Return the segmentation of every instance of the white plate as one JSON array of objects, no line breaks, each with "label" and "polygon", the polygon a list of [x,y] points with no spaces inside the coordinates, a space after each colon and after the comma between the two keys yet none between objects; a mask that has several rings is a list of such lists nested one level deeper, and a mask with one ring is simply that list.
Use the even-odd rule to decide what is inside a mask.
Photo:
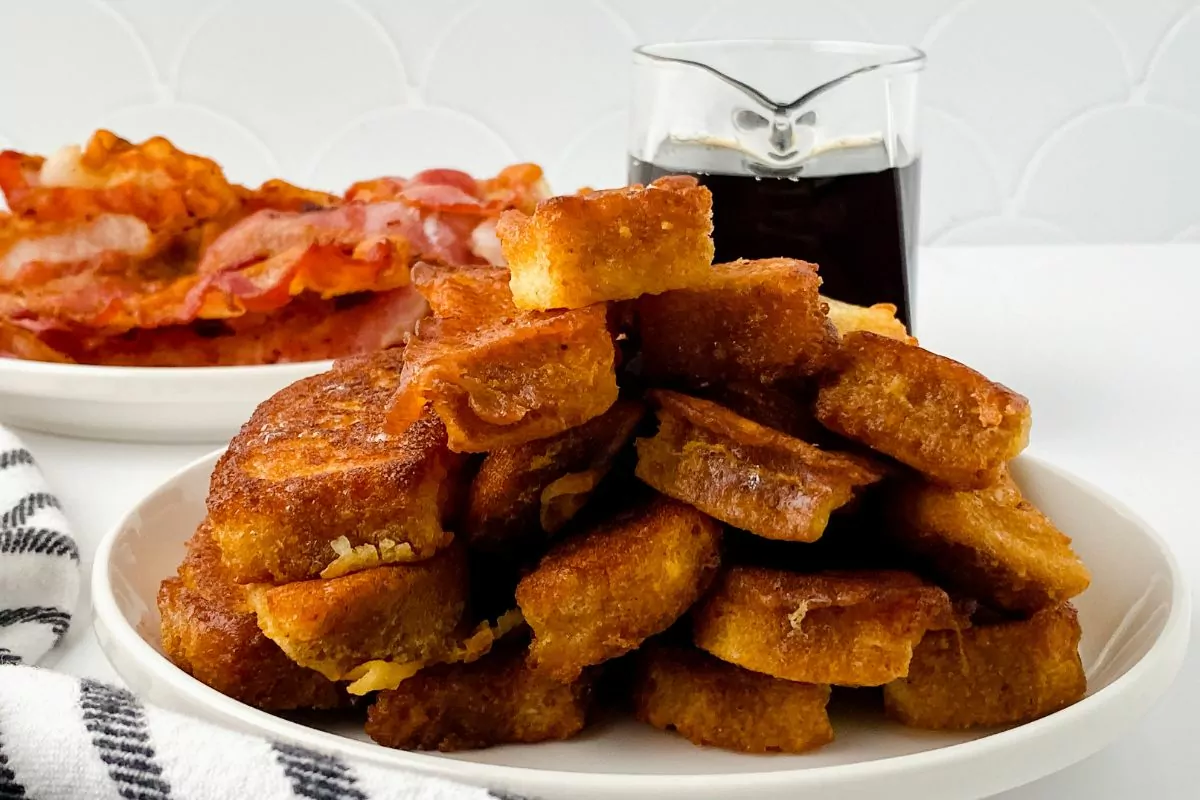
[{"label": "white plate", "polygon": [[155,442],[226,442],[237,432],[259,403],[298,379],[327,370],[333,362],[323,361],[256,366],[175,368],[122,367],[57,364],[0,358],[0,422],[43,432],[109,440]]},{"label": "white plate", "polygon": [[1189,629],[1190,597],[1179,569],[1164,543],[1139,519],[1101,491],[1032,457],[1018,459],[1013,472],[1027,494],[1069,533],[1093,574],[1093,585],[1077,602],[1084,633],[1081,650],[1089,681],[1089,696],[1074,706],[1027,725],[990,733],[946,734],[910,730],[863,710],[833,709],[836,742],[814,753],[800,756],[749,756],[695,747],[682,739],[627,720],[604,724],[569,742],[505,747],[453,755],[393,751],[373,744],[349,724],[324,729],[261,712],[225,697],[178,670],[161,654],[155,597],[160,580],[174,573],[188,539],[203,515],[209,475],[218,453],[189,465],[146,498],[101,543],[94,566],[93,597],[96,635],[114,667],[133,689],[155,703],[235,727],[346,755],[537,797],[594,800],[634,797],[708,799],[750,796],[758,800],[805,798],[928,800],[983,797],[1030,782],[1091,755],[1121,735],[1171,683],[1184,657]]}]

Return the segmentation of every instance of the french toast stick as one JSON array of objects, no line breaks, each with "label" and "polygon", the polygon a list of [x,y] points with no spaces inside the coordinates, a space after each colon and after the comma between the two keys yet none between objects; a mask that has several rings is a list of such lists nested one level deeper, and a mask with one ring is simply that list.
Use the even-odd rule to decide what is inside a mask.
[{"label": "french toast stick", "polygon": [[1026,447],[1031,423],[1029,404],[1024,397],[957,362],[912,345],[862,330],[844,336],[835,371],[823,376],[815,407],[816,418],[832,431],[892,457],[939,482],[958,488],[982,488],[998,481],[1001,467]]},{"label": "french toast stick", "polygon": [[583,505],[610,468],[619,451],[629,442],[646,409],[639,402],[618,400],[607,412],[556,436],[490,452],[484,459],[471,485],[463,529],[473,546],[495,549],[557,532]]},{"label": "french toast stick", "polygon": [[615,351],[604,305],[562,312],[524,312],[518,315],[482,321],[453,318],[427,318],[418,323],[416,335],[409,341],[400,383],[387,412],[390,431],[400,432],[417,423],[428,404],[446,427],[450,449],[456,452],[485,452],[559,434],[606,411],[617,398]]},{"label": "french toast stick", "polygon": [[419,264],[413,281],[429,302],[435,316],[422,320],[408,342],[404,370],[388,411],[389,428],[398,432],[414,422],[429,405],[447,427],[450,448],[456,452],[485,452],[557,435],[606,411],[616,399],[616,353],[608,308],[602,304],[572,311],[533,312],[517,309],[509,285],[508,269],[471,266],[441,267]]},{"label": "french toast stick", "polygon": [[940,582],[1002,610],[1026,614],[1062,603],[1083,592],[1090,583],[1090,573],[1071,547],[1071,540],[1025,498],[1006,468],[995,485],[980,490],[956,490],[916,478],[898,483],[887,492],[889,524],[885,528],[900,545],[926,561]]},{"label": "french toast stick", "polygon": [[723,660],[785,680],[847,686],[879,686],[907,674],[913,649],[928,629],[955,628],[959,623],[948,594],[910,573],[886,570],[801,574],[757,567],[733,567],[720,576],[709,593],[693,612],[694,644]]},{"label": "french toast stick", "polygon": [[344,538],[352,548],[366,545],[377,552],[376,560],[363,559],[361,567],[430,557],[451,540],[441,526],[448,493],[462,460],[447,449],[445,428],[435,416],[426,414],[402,434],[393,436],[384,430],[383,408],[395,389],[404,359],[403,350],[390,350],[341,362],[328,372],[298,381],[262,403],[214,467],[207,504],[211,529],[231,578],[238,583],[264,582],[283,583],[317,577],[339,557],[333,543]]},{"label": "french toast stick", "polygon": [[825,441],[835,439],[834,435],[817,422],[812,412],[812,403],[815,398],[815,386],[810,382],[782,382],[772,385],[739,381],[712,385],[697,392],[697,396],[710,400],[744,418],[806,442],[823,446]]},{"label": "french toast stick", "polygon": [[238,701],[268,711],[336,708],[349,702],[346,694],[339,686],[317,672],[297,665],[259,629],[256,617],[247,600],[245,588],[231,581],[223,568],[219,550],[206,524],[201,525],[188,543],[187,553],[177,576],[163,580],[156,600],[161,618],[161,640],[164,653],[176,665],[201,682]]},{"label": "french toast stick", "polygon": [[552,547],[534,571],[522,578],[515,597],[534,635],[529,657],[538,669],[561,681],[572,681],[586,667],[612,659],[638,647],[643,640],[666,629],[688,610],[710,584],[719,564],[721,525],[694,509],[661,497],[645,506],[621,515],[597,528],[576,534]]},{"label": "french toast stick", "polygon": [[638,315],[644,372],[649,380],[676,380],[692,386],[740,381],[768,384],[784,378],[797,378],[816,374],[826,367],[838,348],[838,333],[827,317],[817,291],[821,281],[814,265],[793,259],[777,258],[714,265],[702,284],[639,298]]},{"label": "french toast stick", "polygon": [[636,475],[659,492],[689,504],[726,523],[764,537],[789,541],[810,542],[821,537],[832,512],[850,502],[859,489],[881,480],[885,471],[869,458],[825,450],[743,418],[710,401],[658,389],[649,394],[658,407],[659,430],[654,437],[638,439]]},{"label": "french toast stick", "polygon": [[515,210],[503,213],[496,229],[512,276],[511,287],[517,307],[533,310],[579,308],[606,301],[630,299],[696,284],[709,272],[714,250],[712,239],[711,194],[692,177],[671,176],[643,185],[550,198],[539,203],[532,216]]},{"label": "french toast stick", "polygon": [[661,730],[673,730],[693,743],[749,753],[801,753],[823,746],[835,738],[826,708],[830,695],[830,686],[782,680],[727,663],[697,649],[651,643],[637,654],[638,664],[633,693],[634,711],[637,718]]},{"label": "french toast stick", "polygon": [[263,632],[297,663],[315,670],[333,680],[341,679],[355,667],[369,661],[423,662],[439,658],[462,622],[467,605],[468,579],[465,547],[457,543],[427,560],[409,564],[380,566],[330,579],[315,579],[276,586],[258,585],[248,587],[248,598]]},{"label": "french toast stick", "polygon": [[1020,723],[1034,720],[1079,701],[1086,693],[1086,681],[1078,650],[1081,633],[1077,615],[1072,605],[1064,603],[1041,610],[1028,619],[976,626],[964,631],[929,631],[915,650],[908,675],[884,686],[885,709],[890,716],[912,727],[946,730]]},{"label": "french toast stick", "polygon": [[422,261],[413,267],[411,279],[413,285],[427,301],[432,315],[438,318],[460,318],[481,321],[514,316],[518,313],[509,288],[510,271],[502,267],[469,265],[463,266],[432,265]]},{"label": "french toast stick", "polygon": [[510,743],[529,743],[570,738],[584,727],[591,693],[591,676],[584,676],[570,683],[562,683],[528,665],[522,648],[502,647],[470,664],[450,664],[426,668],[391,690],[381,691],[368,712],[366,731],[375,742],[391,748],[449,751],[472,749]]}]

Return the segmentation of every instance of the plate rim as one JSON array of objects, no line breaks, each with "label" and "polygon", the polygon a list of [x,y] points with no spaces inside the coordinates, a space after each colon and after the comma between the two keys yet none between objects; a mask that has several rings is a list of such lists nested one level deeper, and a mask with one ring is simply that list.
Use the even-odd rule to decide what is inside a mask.
[{"label": "plate rim", "polygon": [[336,359],[323,359],[257,364],[214,366],[138,366],[65,363],[48,362],[14,358],[0,358],[0,371],[31,374],[46,378],[86,376],[90,378],[120,378],[135,375],[158,381],[150,375],[169,377],[171,381],[182,377],[213,376],[233,379],[251,372],[285,372],[290,369],[310,368],[314,365],[332,365]]},{"label": "plate rim", "polygon": [[[1026,743],[1054,734],[1058,728],[1077,729],[1097,713],[1115,708],[1122,698],[1146,682],[1152,695],[1144,708],[1159,698],[1177,678],[1187,652],[1192,609],[1190,586],[1169,544],[1143,518],[1105,490],[1067,470],[1032,454],[1021,454],[1018,458],[1088,491],[1132,523],[1158,548],[1171,579],[1171,609],[1160,633],[1142,658],[1114,681],[1075,704],[1039,719],[972,740],[918,752],[865,761],[798,769],[702,774],[606,773],[554,770],[466,761],[382,747],[306,726],[231,699],[182,671],[145,641],[119,610],[109,578],[109,565],[117,538],[145,503],[186,475],[216,461],[227,448],[220,447],[172,472],[126,511],[99,542],[91,570],[92,623],[105,656],[115,666],[109,648],[121,648],[158,679],[197,704],[265,733],[320,749],[330,749],[375,763],[478,784],[501,782],[553,788],[572,783],[607,792],[757,789],[763,790],[828,788],[852,782],[887,780],[1013,751]],[[1050,770],[1062,769],[1096,751],[1088,750]]]},{"label": "plate rim", "polygon": [[148,367],[50,363],[0,357],[0,395],[18,398],[110,403],[128,405],[167,403],[173,405],[195,405],[213,402],[245,403],[245,386],[268,385],[280,387],[309,375],[328,371],[335,364],[333,359],[253,365],[197,367]]}]

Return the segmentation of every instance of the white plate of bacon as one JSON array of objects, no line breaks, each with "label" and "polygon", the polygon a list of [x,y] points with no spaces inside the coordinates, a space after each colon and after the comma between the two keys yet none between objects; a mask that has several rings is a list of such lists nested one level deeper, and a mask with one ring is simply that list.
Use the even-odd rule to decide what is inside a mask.
[{"label": "white plate of bacon", "polygon": [[83,147],[66,147],[47,158],[10,151],[0,153],[0,184],[10,212],[0,211],[0,421],[37,430],[95,438],[150,441],[219,441],[228,439],[261,401],[301,377],[325,370],[333,359],[399,345],[427,308],[409,284],[410,269],[418,260],[437,264],[502,263],[493,225],[507,208],[528,209],[547,194],[539,167],[516,164],[485,180],[451,169],[426,170],[409,178],[385,177],[355,183],[341,195],[305,189],[274,179],[253,190],[229,182],[215,161],[180,151],[160,137],[136,145],[101,130]]}]

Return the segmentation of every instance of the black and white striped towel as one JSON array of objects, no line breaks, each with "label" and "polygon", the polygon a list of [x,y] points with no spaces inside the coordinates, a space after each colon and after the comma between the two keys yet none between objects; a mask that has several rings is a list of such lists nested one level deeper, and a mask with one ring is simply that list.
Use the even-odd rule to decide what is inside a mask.
[{"label": "black and white striped towel", "polygon": [[66,634],[78,596],[80,575],[79,553],[56,499],[49,491],[29,452],[11,432],[0,426],[0,664],[24,663],[34,664]]},{"label": "black and white striped towel", "polygon": [[92,680],[79,680],[43,669],[19,666],[0,667],[0,800],[373,800],[495,800],[497,793],[347,760],[296,746],[236,733],[141,704],[130,692]]},{"label": "black and white striped towel", "polygon": [[69,626],[79,590],[79,552],[59,508],[30,455],[13,434],[0,426],[0,800],[225,800],[232,797],[265,800],[487,800],[501,796],[486,790],[360,763],[284,743],[237,733],[142,704],[127,690],[88,679],[78,679],[32,666],[62,639]]}]

